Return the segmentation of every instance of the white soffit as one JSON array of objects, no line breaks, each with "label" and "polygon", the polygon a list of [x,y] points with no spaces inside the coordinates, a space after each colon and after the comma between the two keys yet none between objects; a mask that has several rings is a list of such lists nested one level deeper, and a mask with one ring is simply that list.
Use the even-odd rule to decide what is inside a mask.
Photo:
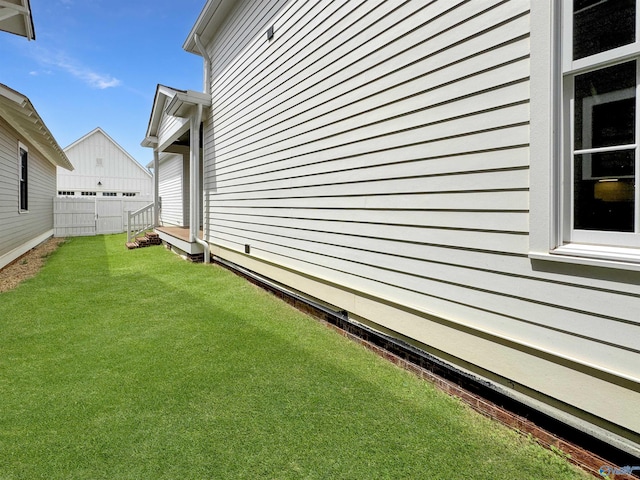
[{"label": "white soffit", "polygon": [[20,136],[30,143],[52,164],[73,171],[73,166],[27,97],[0,83],[0,116],[17,131]]},{"label": "white soffit", "polygon": [[31,40],[35,40],[35,34],[33,22],[29,0],[0,0],[0,30],[25,37]]},{"label": "white soffit", "polygon": [[161,144],[165,146],[168,141],[173,141],[177,135],[184,133],[184,129],[188,129],[188,122],[182,121],[174,124],[174,129],[169,132],[160,132],[160,127],[163,117],[167,116],[185,119],[189,117],[191,113],[191,108],[196,105],[201,105],[205,107],[210,107],[212,102],[210,96],[204,93],[190,90],[179,90],[159,84],[157,87],[146,135],[141,143],[142,147],[158,148]]},{"label": "white soffit", "polygon": [[212,102],[210,96],[201,92],[198,92],[189,90],[187,91],[177,91],[165,109],[165,112],[169,115],[182,118],[189,117],[191,108],[195,105],[201,105],[205,107],[210,107]]},{"label": "white soffit", "polygon": [[197,55],[201,54],[195,42],[194,36],[197,35],[201,37],[205,46],[209,43],[222,23],[229,13],[235,4],[235,0],[208,0],[200,14],[196,22],[183,45],[183,49],[189,52]]}]

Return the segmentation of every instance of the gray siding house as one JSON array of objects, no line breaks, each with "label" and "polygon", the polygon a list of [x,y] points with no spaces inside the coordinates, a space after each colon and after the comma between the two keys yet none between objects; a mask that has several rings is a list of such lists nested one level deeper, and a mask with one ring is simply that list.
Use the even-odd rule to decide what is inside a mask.
[{"label": "gray siding house", "polygon": [[0,83],[0,226],[0,269],[53,235],[53,200],[56,194],[56,166],[72,170],[72,165],[48,129],[27,97]]},{"label": "gray siding house", "polygon": [[[630,453],[640,456],[640,235],[637,88],[640,83],[640,35],[635,30],[640,9],[633,0],[616,9],[611,2],[577,2],[514,0],[389,2],[382,0],[339,2],[284,0],[208,0],[183,47],[204,59],[204,96],[177,91],[160,106],[157,95],[145,144],[154,148],[157,174],[160,154],[187,140],[190,150],[190,244],[202,251],[349,314],[349,318],[413,344],[454,367],[486,380],[493,388]],[[173,124],[175,133],[160,129]],[[616,25],[616,36],[605,29]]]}]

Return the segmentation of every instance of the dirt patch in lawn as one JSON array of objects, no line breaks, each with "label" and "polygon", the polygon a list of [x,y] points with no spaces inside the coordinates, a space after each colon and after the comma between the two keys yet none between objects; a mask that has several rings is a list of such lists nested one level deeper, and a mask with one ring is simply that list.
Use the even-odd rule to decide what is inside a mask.
[{"label": "dirt patch in lawn", "polygon": [[47,258],[66,240],[63,238],[51,238],[31,250],[4,268],[0,270],[0,293],[14,289],[23,281],[36,275],[45,263]]}]

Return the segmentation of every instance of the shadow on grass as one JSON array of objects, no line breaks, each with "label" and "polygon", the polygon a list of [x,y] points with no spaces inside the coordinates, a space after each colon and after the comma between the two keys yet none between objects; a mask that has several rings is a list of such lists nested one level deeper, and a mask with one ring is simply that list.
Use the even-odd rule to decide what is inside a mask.
[{"label": "shadow on grass", "polygon": [[[6,413],[0,419],[0,476],[63,478],[578,478],[560,459],[475,416],[457,402],[357,346],[221,267],[190,264],[159,248],[127,252],[119,236],[72,240],[63,247],[21,299],[37,298],[20,306],[23,318],[4,323],[0,347],[0,401]],[[1,304],[0,319],[10,312]]]}]

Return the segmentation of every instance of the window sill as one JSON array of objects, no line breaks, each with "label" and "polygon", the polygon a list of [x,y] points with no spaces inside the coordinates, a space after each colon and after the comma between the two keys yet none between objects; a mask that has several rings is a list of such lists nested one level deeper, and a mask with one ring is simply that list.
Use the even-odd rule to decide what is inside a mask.
[{"label": "window sill", "polygon": [[550,261],[574,264],[623,270],[640,271],[640,249],[620,247],[587,245],[583,244],[569,244],[558,247],[548,253],[530,252],[528,256],[530,259],[537,260]]}]

